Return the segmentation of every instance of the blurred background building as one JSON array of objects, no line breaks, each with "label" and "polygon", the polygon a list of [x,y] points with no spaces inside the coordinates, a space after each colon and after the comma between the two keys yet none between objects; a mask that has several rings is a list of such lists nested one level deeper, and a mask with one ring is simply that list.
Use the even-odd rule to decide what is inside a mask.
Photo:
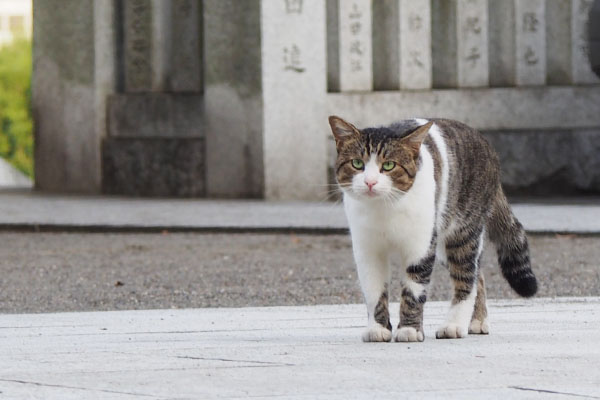
[{"label": "blurred background building", "polygon": [[504,185],[512,194],[549,195],[600,193],[600,81],[590,68],[588,40],[589,16],[594,0],[110,0],[34,0],[34,44],[33,106],[35,121],[35,184],[40,190],[151,196],[228,197],[319,200],[325,199],[335,153],[326,117],[333,113],[360,126],[379,125],[410,117],[445,117],[461,120],[483,131],[501,155]]},{"label": "blurred background building", "polygon": [[32,31],[32,4],[31,0],[0,0],[0,46],[12,42],[19,37],[24,36],[30,38]]}]

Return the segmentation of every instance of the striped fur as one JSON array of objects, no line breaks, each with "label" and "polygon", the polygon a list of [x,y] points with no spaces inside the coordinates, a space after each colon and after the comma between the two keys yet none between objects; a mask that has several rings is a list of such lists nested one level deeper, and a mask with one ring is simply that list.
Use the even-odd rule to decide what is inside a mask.
[{"label": "striped fur", "polygon": [[385,285],[384,291],[383,291],[375,308],[374,314],[374,318],[377,323],[382,326],[386,328],[391,332],[392,328],[389,316],[389,309],[388,292],[387,285]]},{"label": "striped fur", "polygon": [[400,321],[395,337],[396,341],[422,341],[424,337],[422,320],[428,285],[434,264],[446,265],[454,285],[454,293],[448,317],[435,335],[439,338],[459,338],[471,333],[487,334],[489,330],[483,276],[479,268],[482,247],[486,235],[496,246],[503,275],[518,294],[528,296],[534,295],[538,287],[530,265],[527,240],[523,229],[512,213],[500,185],[498,158],[486,141],[476,130],[456,121],[440,119],[426,120],[405,120],[386,127],[359,129],[337,117],[329,117],[337,148],[336,176],[344,197],[344,204],[350,227],[355,261],[369,316],[368,327],[362,339],[366,341],[387,341],[392,337],[388,308],[391,257],[396,258],[405,268],[400,310]]}]

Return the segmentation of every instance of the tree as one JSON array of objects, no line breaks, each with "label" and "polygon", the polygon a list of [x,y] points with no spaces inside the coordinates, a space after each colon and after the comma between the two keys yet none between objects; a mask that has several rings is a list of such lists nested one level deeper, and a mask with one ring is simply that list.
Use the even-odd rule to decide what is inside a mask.
[{"label": "tree", "polygon": [[0,49],[0,157],[4,158],[15,167],[27,175],[33,178],[33,127],[31,107],[31,87],[32,53],[31,40],[20,39]]}]

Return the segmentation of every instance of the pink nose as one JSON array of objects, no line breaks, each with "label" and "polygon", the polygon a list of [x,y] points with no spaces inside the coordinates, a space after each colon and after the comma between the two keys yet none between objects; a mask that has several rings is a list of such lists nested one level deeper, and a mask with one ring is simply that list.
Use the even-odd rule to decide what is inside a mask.
[{"label": "pink nose", "polygon": [[372,191],[372,189],[377,183],[377,181],[375,180],[365,180],[365,184],[369,187],[369,191]]}]

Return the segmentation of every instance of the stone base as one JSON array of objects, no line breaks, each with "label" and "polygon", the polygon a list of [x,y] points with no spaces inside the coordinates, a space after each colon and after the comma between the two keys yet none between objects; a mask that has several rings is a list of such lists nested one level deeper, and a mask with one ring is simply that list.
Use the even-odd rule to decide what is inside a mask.
[{"label": "stone base", "polygon": [[600,194],[600,129],[591,130],[563,130],[543,131],[539,130],[515,131],[497,131],[485,132],[486,137],[499,154],[502,168],[502,180],[505,191],[510,195],[557,195]]},{"label": "stone base", "polygon": [[113,95],[108,98],[108,129],[110,137],[177,137],[194,138],[203,137],[203,96],[198,93],[143,93],[141,94],[121,94]]},{"label": "stone base", "polygon": [[204,144],[204,138],[113,138],[104,139],[102,148],[103,174],[102,185],[103,193],[133,196],[177,197],[201,197],[205,195]]}]

